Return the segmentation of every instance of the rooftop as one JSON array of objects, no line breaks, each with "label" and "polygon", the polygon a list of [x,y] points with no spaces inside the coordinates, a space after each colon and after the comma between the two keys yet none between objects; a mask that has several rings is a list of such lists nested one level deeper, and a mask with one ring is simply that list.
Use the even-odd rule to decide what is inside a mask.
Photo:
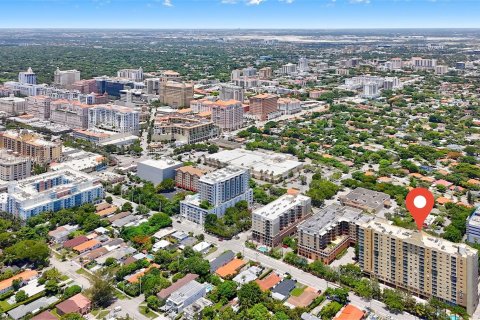
[{"label": "rooftop", "polygon": [[275,220],[285,212],[299,205],[302,205],[304,202],[309,200],[310,198],[301,194],[293,195],[286,194],[282,196],[276,200],[254,211],[252,215],[267,220]]},{"label": "rooftop", "polygon": [[384,204],[386,201],[390,200],[390,196],[384,193],[371,190],[359,187],[355,189],[348,194],[342,197],[347,200],[362,204],[374,208]]},{"label": "rooftop", "polygon": [[181,162],[168,158],[162,158],[158,160],[156,160],[150,159],[139,162],[138,165],[144,165],[157,168],[157,169],[161,169],[172,168],[170,167],[181,165]]},{"label": "rooftop", "polygon": [[230,179],[234,177],[242,174],[246,172],[246,170],[241,168],[230,166],[232,167],[228,167],[217,170],[209,173],[202,176],[199,181],[205,183],[211,184],[216,183]]}]

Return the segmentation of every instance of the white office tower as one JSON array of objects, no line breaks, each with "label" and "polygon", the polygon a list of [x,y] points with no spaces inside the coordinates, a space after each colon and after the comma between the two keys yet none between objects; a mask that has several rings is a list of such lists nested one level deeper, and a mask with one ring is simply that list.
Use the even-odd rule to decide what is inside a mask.
[{"label": "white office tower", "polygon": [[383,88],[387,90],[393,90],[397,89],[401,87],[401,82],[398,77],[386,77],[383,84]]},{"label": "white office tower", "polygon": [[128,79],[137,82],[143,81],[143,75],[144,77],[143,68],[141,67],[138,69],[122,69],[117,72],[117,77],[122,78]]},{"label": "white office tower", "polygon": [[394,58],[389,61],[390,63],[390,70],[398,70],[402,69],[403,65],[403,62],[401,58]]},{"label": "white office tower", "polygon": [[220,100],[228,101],[229,100],[235,100],[239,101],[243,103],[244,99],[244,91],[242,87],[231,84],[223,84],[222,86],[221,84],[220,96]]},{"label": "white office tower", "polygon": [[243,76],[250,77],[252,77],[256,75],[257,71],[257,69],[253,67],[248,67],[243,69]]},{"label": "white office tower", "polygon": [[54,73],[54,84],[67,88],[70,88],[72,84],[78,81],[80,81],[80,71],[76,70],[65,70],[63,71],[58,68],[57,68]]},{"label": "white office tower", "polygon": [[305,57],[301,57],[299,60],[298,65],[298,70],[301,72],[305,72],[309,71],[309,68],[308,61]]},{"label": "white office tower", "polygon": [[363,95],[361,95],[365,98],[374,98],[379,96],[379,93],[378,84],[374,82],[370,82],[372,83],[366,83],[363,87]]},{"label": "white office tower", "polygon": [[27,68],[29,69],[25,72],[20,72],[18,76],[18,82],[22,84],[29,84],[36,85],[37,83],[36,75],[32,70],[32,68]]},{"label": "white office tower", "polygon": [[242,70],[236,69],[231,72],[231,79],[232,81],[241,77],[242,75]]},{"label": "white office tower", "polygon": [[443,75],[447,73],[448,73],[448,66],[444,65],[437,65],[435,68],[435,74],[438,75]]},{"label": "white office tower", "polygon": [[288,63],[288,64],[283,65],[281,71],[282,69],[282,74],[287,75],[293,74],[297,72],[297,65],[292,63]]}]

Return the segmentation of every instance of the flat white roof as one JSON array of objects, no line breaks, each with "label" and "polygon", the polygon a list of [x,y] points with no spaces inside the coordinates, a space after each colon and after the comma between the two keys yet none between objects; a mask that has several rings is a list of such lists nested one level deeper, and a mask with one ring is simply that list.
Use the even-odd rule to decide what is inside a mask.
[{"label": "flat white roof", "polygon": [[179,165],[183,164],[182,163],[178,161],[171,159],[164,158],[157,160],[151,159],[145,160],[138,163],[138,168],[142,165],[144,165],[160,169],[164,169],[172,167]]},{"label": "flat white roof", "polygon": [[282,196],[276,200],[266,205],[265,206],[254,211],[252,215],[259,217],[266,220],[274,220],[287,211],[293,208],[298,205],[300,205],[304,202],[309,200],[310,198],[306,196],[300,194],[296,195],[289,195],[287,194]]}]

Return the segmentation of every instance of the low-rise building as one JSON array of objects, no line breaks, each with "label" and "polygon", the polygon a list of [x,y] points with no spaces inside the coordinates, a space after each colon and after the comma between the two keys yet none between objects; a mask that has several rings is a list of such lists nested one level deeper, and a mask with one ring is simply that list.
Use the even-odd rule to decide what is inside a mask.
[{"label": "low-rise building", "polygon": [[191,144],[200,142],[215,138],[219,136],[220,130],[218,126],[217,126],[210,120],[195,116],[188,116],[177,114],[155,118],[154,127],[152,138],[153,141],[173,141],[184,144]]},{"label": "low-rise building", "polygon": [[284,115],[291,115],[300,112],[302,109],[300,100],[293,98],[279,98],[277,102],[278,107],[277,107],[280,112]]},{"label": "low-rise building", "polygon": [[9,115],[20,115],[26,112],[27,107],[27,103],[25,99],[12,96],[8,97],[4,97],[0,98],[0,112],[4,112],[8,114]]},{"label": "low-rise building", "polygon": [[297,224],[310,215],[311,211],[311,198],[300,194],[292,195],[286,194],[274,201],[252,212],[252,236],[253,240],[271,247],[275,247],[281,243],[284,237],[288,236],[296,232]]},{"label": "low-rise building", "polygon": [[184,166],[176,169],[175,178],[176,186],[183,189],[196,192],[198,191],[198,180],[207,172],[201,169],[191,166]]},{"label": "low-rise building", "polygon": [[378,213],[383,209],[391,206],[390,196],[387,194],[359,187],[352,191],[346,195],[339,197],[340,202],[344,205],[356,208],[372,213]]},{"label": "low-rise building", "polygon": [[61,316],[67,314],[74,313],[78,313],[84,315],[91,311],[91,301],[80,292],[72,297],[60,303],[56,307],[57,313]]},{"label": "low-rise building", "polygon": [[9,278],[2,281],[0,281],[0,294],[3,294],[11,290],[13,290],[13,282],[16,280],[20,280],[20,286],[22,286],[28,283],[29,281],[38,277],[38,272],[34,270],[26,270],[24,271],[19,273]]},{"label": "low-rise building", "polygon": [[182,287],[173,293],[166,301],[165,307],[168,311],[176,313],[180,313],[185,308],[206,295],[206,286],[194,280],[192,280],[186,285]]},{"label": "low-rise building", "polygon": [[181,162],[172,159],[166,158],[161,159],[157,160],[150,159],[139,162],[137,166],[137,176],[144,180],[149,181],[155,184],[155,185],[160,183],[166,179],[175,179],[175,171],[182,166]]}]

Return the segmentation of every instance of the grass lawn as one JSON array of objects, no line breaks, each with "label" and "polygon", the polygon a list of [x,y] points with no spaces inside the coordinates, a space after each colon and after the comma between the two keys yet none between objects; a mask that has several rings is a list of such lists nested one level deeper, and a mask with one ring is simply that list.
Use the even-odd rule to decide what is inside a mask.
[{"label": "grass lawn", "polygon": [[92,274],[87,271],[83,268],[81,268],[75,271],[77,272],[75,273],[80,274],[84,276],[91,282],[92,278]]},{"label": "grass lawn", "polygon": [[109,310],[103,310],[99,312],[97,316],[97,319],[102,319],[108,316],[110,312]]},{"label": "grass lawn", "polygon": [[304,291],[306,287],[298,287],[294,289],[293,289],[291,293],[291,295],[297,297],[301,295]]},{"label": "grass lawn", "polygon": [[0,301],[0,309],[3,310],[7,310],[10,306],[10,305],[7,301],[3,300],[4,301]]},{"label": "grass lawn", "polygon": [[[143,315],[151,319],[158,317],[158,314],[157,314],[153,311],[148,308],[147,307],[146,305],[140,305],[139,308],[139,312]],[[147,310],[148,309],[148,313]]]},{"label": "grass lawn", "polygon": [[53,315],[59,319],[60,319],[60,317],[62,316],[58,315],[57,309],[55,307],[52,311],[51,309],[50,311]]},{"label": "grass lawn", "polygon": [[118,290],[114,290],[114,294],[117,299],[121,300],[130,299],[130,297],[129,297],[122,292]]}]

